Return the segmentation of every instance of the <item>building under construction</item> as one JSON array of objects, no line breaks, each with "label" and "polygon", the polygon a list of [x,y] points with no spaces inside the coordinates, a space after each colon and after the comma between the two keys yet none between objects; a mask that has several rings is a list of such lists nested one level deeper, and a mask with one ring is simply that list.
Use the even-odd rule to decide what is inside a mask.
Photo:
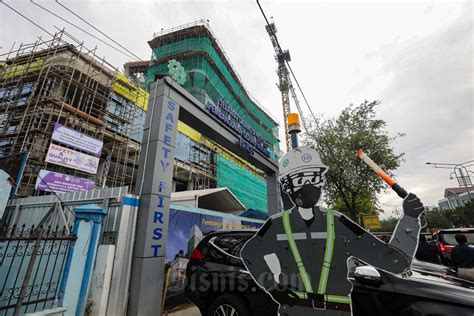
[{"label": "building under construction", "polygon": [[[31,44],[22,44],[0,58],[0,160],[12,155],[23,154],[25,163],[22,177],[18,177],[16,196],[38,195],[46,191],[62,192],[103,187],[115,187],[132,184],[137,168],[146,107],[148,103],[148,93],[132,84],[128,79],[102,58],[96,57],[96,49],[89,50],[64,31],[56,34],[49,40],[39,40]],[[54,177],[43,183],[41,177]]]},{"label": "building under construction", "polygon": [[278,122],[260,105],[255,100],[245,88],[241,80],[209,26],[207,21],[202,20],[197,22],[164,31],[154,35],[153,39],[148,42],[152,50],[152,58],[150,62],[132,62],[125,65],[125,72],[148,88],[152,82],[165,76],[170,76],[197,99],[208,115],[218,119],[226,128],[230,128],[241,136],[240,145],[247,150],[244,155],[210,140],[203,128],[196,127],[192,128],[180,121],[178,125],[178,133],[174,174],[174,191],[194,190],[225,187],[229,188],[245,207],[267,211],[267,193],[266,174],[249,162],[248,155],[261,154],[267,159],[275,162],[279,153]]},{"label": "building under construction", "polygon": [[[239,150],[229,148],[212,140],[202,128],[179,122],[173,180],[173,191],[189,191],[227,187],[244,207],[267,211],[267,174],[251,163],[250,156],[259,155],[275,164],[279,153],[278,123],[247,91],[206,21],[200,21],[156,34],[149,42],[153,57],[150,61],[126,63],[124,75],[102,58],[97,58],[95,49],[89,50],[63,30],[52,38],[17,47],[0,57],[0,168],[3,158],[21,154],[25,159],[23,175],[12,180],[17,181],[16,196],[41,195],[46,191],[55,192],[77,191],[103,187],[133,186],[136,175],[148,98],[147,88],[152,82],[165,76],[171,76],[196,98],[208,115],[239,135]],[[181,75],[176,77],[175,69],[181,70]],[[86,146],[96,148],[97,152]]]}]

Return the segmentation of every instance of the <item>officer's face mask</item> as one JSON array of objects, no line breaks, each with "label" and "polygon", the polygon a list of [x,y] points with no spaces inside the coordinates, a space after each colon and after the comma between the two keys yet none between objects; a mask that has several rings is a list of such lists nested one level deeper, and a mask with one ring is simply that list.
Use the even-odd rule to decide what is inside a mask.
[{"label": "officer's face mask", "polygon": [[324,182],[323,175],[324,169],[320,168],[313,171],[308,171],[292,174],[281,180],[283,189],[291,198],[294,203],[298,206],[304,208],[309,208],[315,205],[318,201],[321,195],[321,187]]},{"label": "officer's face mask", "polygon": [[302,208],[310,208],[314,206],[319,200],[321,193],[321,188],[310,184],[306,184],[294,192],[290,194],[291,198],[296,205]]}]

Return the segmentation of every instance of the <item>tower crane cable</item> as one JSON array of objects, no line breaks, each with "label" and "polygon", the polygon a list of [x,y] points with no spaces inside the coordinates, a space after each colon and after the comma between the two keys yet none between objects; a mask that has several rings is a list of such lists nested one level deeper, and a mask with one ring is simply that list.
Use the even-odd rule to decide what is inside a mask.
[{"label": "tower crane cable", "polygon": [[135,57],[140,61],[144,61],[142,59],[126,48],[96,27],[83,18],[73,11],[61,3],[60,2],[59,0],[56,0],[56,4],[57,3],[69,12],[87,24],[95,30],[101,34],[106,37],[114,43]]},{"label": "tower crane cable", "polygon": [[36,23],[32,20],[27,17],[20,12],[15,9],[7,4],[2,0],[0,0],[0,3],[4,5],[31,23],[37,27],[45,32],[52,37],[54,36],[54,35],[38,24]]},{"label": "tower crane cable", "polygon": [[[308,134],[308,129],[307,124],[304,119],[303,112],[301,108],[300,104],[295,91],[290,77],[289,76],[288,69],[286,69],[286,65],[290,69],[292,76],[296,79],[292,70],[287,60],[285,60],[283,64],[285,66],[284,75],[288,84],[289,91],[291,94],[301,118],[305,132]],[[276,45],[278,50],[277,54],[283,53],[283,50],[274,31],[273,27],[271,27],[270,23],[267,18],[265,13],[258,0],[256,0],[258,6],[267,24],[268,29],[275,40]],[[298,82],[296,81],[298,87],[301,93],[301,88]],[[304,95],[303,96],[308,107],[309,107],[308,103]],[[310,109],[312,115],[315,121],[316,120],[314,115]]]},{"label": "tower crane cable", "polygon": [[137,59],[126,53],[114,46],[108,43],[89,32],[71,22],[52,11],[46,8],[35,2],[33,1],[35,0],[30,0],[30,2],[47,12],[58,18],[63,21],[76,28],[88,35],[103,43],[122,54],[132,59]]},{"label": "tower crane cable", "polygon": [[291,74],[296,83],[299,90],[304,100],[306,105],[309,110],[312,117],[319,129],[318,123],[317,122],[316,117],[313,112],[309,104],[297,79],[291,67],[287,61],[286,63]]},{"label": "tower crane cable", "polygon": [[[285,61],[286,65],[290,71],[291,75],[294,79],[307,107],[308,108],[317,128],[320,131],[322,131],[319,125],[315,115],[312,110],[302,89],[288,61]],[[273,30],[274,29],[270,27],[270,24],[259,2],[259,0],[256,0],[258,6],[266,22],[268,27],[275,38],[275,40],[280,51],[282,53],[282,49],[280,44]],[[303,126],[305,129],[307,134],[308,134],[308,130],[305,126],[304,119],[301,109],[299,105],[299,102],[296,101],[297,108],[300,113],[303,124]],[[292,97],[296,100],[296,94]]]}]

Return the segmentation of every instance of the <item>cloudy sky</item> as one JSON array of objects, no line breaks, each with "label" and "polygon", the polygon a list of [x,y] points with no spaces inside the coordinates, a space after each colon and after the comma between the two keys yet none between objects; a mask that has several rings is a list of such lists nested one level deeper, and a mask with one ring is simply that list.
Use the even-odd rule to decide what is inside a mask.
[{"label": "cloudy sky", "polygon": [[[471,1],[280,1],[260,0],[268,17],[272,16],[277,26],[279,40],[283,47],[290,50],[292,60],[291,64],[314,112],[330,117],[336,115],[347,105],[375,99],[383,101],[378,110],[379,116],[387,121],[389,133],[403,132],[407,135],[396,143],[396,152],[406,152],[406,162],[399,168],[397,178],[400,184],[420,196],[426,205],[435,205],[443,195],[444,188],[457,186],[457,181],[449,179],[450,170],[432,168],[424,163],[428,161],[456,163],[474,160],[473,49],[473,31],[474,9]],[[148,59],[152,53],[147,43],[156,32],[201,19],[208,19],[213,30],[249,91],[278,118],[282,117],[280,94],[275,84],[277,80],[273,49],[265,30],[262,16],[255,1],[106,1],[59,0],[65,5],[143,59]],[[112,64],[120,68],[129,58],[119,53],[53,16],[26,0],[2,0],[51,32],[63,27],[90,48],[98,46],[98,56],[103,56]],[[3,5],[0,5],[0,53],[5,53],[15,44],[32,42],[45,33]],[[35,1],[99,37],[100,35],[52,0]],[[387,211],[384,216],[390,215],[402,203],[394,193],[389,192],[381,196],[382,205]]]}]

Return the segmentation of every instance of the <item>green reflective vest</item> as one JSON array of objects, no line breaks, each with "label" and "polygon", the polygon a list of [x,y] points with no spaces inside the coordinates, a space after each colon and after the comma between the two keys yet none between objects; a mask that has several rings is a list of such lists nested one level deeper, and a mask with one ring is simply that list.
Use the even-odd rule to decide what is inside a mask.
[{"label": "green reflective vest", "polygon": [[[334,223],[334,213],[329,210],[326,213],[326,224],[327,222],[326,231],[327,233],[326,244],[323,263],[317,293],[324,295],[326,301],[337,303],[345,303],[350,304],[351,300],[349,296],[330,295],[326,293],[327,284],[333,255],[335,234]],[[306,298],[308,297],[307,293],[314,293],[311,282],[301,257],[291,229],[289,211],[284,211],[282,217],[286,236],[292,253],[299,271],[300,277],[304,286],[305,292],[294,292],[301,298]]]}]

